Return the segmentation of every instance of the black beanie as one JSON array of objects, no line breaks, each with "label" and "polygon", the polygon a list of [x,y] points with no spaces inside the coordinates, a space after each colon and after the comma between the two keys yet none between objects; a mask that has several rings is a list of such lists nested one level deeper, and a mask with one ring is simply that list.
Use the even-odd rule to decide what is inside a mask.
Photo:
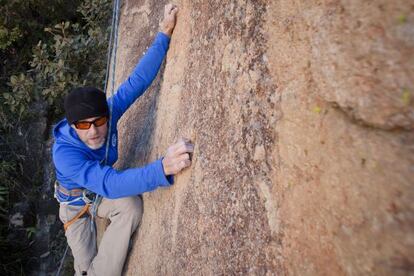
[{"label": "black beanie", "polygon": [[106,116],[109,114],[108,109],[105,93],[98,89],[93,87],[83,87],[81,88],[77,88],[71,91],[65,98],[64,105],[65,113],[67,121],[71,124],[77,121],[82,120],[93,117]]}]

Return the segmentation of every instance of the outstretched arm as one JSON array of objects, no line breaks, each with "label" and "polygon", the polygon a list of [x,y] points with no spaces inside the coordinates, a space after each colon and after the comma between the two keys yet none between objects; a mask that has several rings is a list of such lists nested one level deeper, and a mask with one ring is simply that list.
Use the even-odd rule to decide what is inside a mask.
[{"label": "outstretched arm", "polygon": [[132,168],[124,170],[116,170],[109,166],[101,165],[99,161],[88,159],[83,152],[71,147],[61,147],[56,150],[53,156],[56,169],[57,178],[60,183],[75,183],[80,186],[94,192],[107,198],[113,199],[140,194],[154,190],[158,187],[171,185],[173,180],[171,177],[166,177],[164,173],[161,159],[155,161],[143,167],[137,168]]},{"label": "outstretched arm", "polygon": [[84,152],[70,145],[66,146],[54,147],[53,159],[56,169],[56,176],[60,183],[74,183],[98,194],[111,199],[135,195],[154,190],[159,187],[164,186],[170,186],[174,180],[172,176],[180,172],[191,165],[190,155],[194,150],[194,146],[189,139],[182,138],[177,142],[169,147],[165,156],[143,167],[137,168],[132,168],[120,171],[116,170],[109,166],[102,166],[99,161],[90,159]]},{"label": "outstretched arm", "polygon": [[151,84],[158,72],[168,49],[170,39],[176,23],[176,16],[178,9],[175,5],[169,4],[165,6],[164,17],[160,25],[160,31],[157,35],[153,43],[146,53],[141,59],[131,74],[124,83],[122,83],[117,92],[111,100],[111,97],[108,101],[113,104],[113,118],[116,122],[136,99],[140,97]]}]

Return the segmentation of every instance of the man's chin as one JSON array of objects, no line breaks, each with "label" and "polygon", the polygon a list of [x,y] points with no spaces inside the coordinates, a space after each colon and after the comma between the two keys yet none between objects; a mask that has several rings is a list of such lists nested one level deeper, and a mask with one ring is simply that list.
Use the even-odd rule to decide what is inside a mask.
[{"label": "man's chin", "polygon": [[89,148],[95,150],[100,148],[104,145],[105,141],[104,139],[103,141],[102,141],[99,143],[85,143]]}]

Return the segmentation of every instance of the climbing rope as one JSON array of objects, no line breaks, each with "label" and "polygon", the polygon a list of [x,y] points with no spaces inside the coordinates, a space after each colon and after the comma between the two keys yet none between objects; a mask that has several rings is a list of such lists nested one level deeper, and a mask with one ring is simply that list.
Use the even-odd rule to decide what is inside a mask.
[{"label": "climbing rope", "polygon": [[59,276],[62,268],[63,266],[63,262],[68,250],[68,246],[69,248],[68,244],[65,249],[63,257],[61,261],[56,275]]},{"label": "climbing rope", "polygon": [[[117,51],[118,43],[118,29],[120,4],[121,0],[115,0],[114,4],[114,8],[115,14],[113,12],[113,17],[116,20],[112,20],[112,25],[110,43],[109,42],[108,53],[112,43],[114,44],[112,48],[112,54],[108,56],[107,69],[105,81],[105,91],[106,93],[109,70],[108,72],[109,66],[108,66],[111,56],[113,56],[111,73],[112,73],[111,77],[110,98],[113,99],[109,103],[109,111],[110,115],[108,135],[107,137],[105,155],[103,162],[104,165],[107,165],[110,143],[111,139],[112,123],[113,101],[115,82],[116,55]],[[94,220],[96,216],[97,209],[99,205],[102,200],[102,196],[96,195],[95,199],[92,205],[91,215],[92,219],[91,230],[93,233],[95,229]]]},{"label": "climbing rope", "polygon": [[[106,143],[105,156],[101,163],[106,166],[108,159],[109,149],[111,137],[112,121],[113,104],[113,100],[115,81],[116,56],[118,44],[118,34],[119,12],[120,8],[121,0],[114,0],[113,5],[112,18],[110,35],[107,53],[107,61],[105,79],[104,90],[106,93],[108,80],[111,57],[113,56],[112,70],[111,80],[110,97],[112,100],[109,104],[109,127],[107,139]],[[92,205],[91,216],[91,231],[94,232],[96,231],[94,220],[96,215],[97,209],[103,197],[97,194]],[[60,276],[64,261],[67,254],[68,249],[69,245],[67,244],[62,258],[59,267],[57,271],[56,276]]]}]

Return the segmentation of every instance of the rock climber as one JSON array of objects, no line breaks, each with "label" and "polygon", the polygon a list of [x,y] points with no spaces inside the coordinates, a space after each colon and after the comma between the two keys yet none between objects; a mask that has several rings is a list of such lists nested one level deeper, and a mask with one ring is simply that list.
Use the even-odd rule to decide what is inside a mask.
[{"label": "rock climber", "polygon": [[[143,167],[118,170],[111,167],[117,159],[117,122],[133,102],[144,93],[157,74],[168,49],[171,36],[175,26],[178,7],[172,4],[167,4],[164,9],[164,16],[160,26],[160,30],[151,46],[125,82],[121,84],[114,96],[107,100],[104,92],[92,87],[83,87],[72,90],[64,99],[65,118],[54,127],[53,160],[56,172],[55,196],[60,203],[59,216],[64,225],[66,238],[73,254],[76,275],[121,275],[128,249],[131,236],[138,226],[142,216],[142,199],[137,195],[154,190],[159,187],[173,185],[173,176],[192,164],[189,155],[195,147],[188,139],[183,138],[168,148],[165,156]],[[93,223],[90,213],[90,193],[94,193],[103,197],[96,214],[110,220],[110,224],[105,231],[98,250],[95,231],[91,231]],[[106,164],[103,164],[106,154],[106,142],[109,138],[109,147]],[[112,104],[112,114],[107,104]]]}]

